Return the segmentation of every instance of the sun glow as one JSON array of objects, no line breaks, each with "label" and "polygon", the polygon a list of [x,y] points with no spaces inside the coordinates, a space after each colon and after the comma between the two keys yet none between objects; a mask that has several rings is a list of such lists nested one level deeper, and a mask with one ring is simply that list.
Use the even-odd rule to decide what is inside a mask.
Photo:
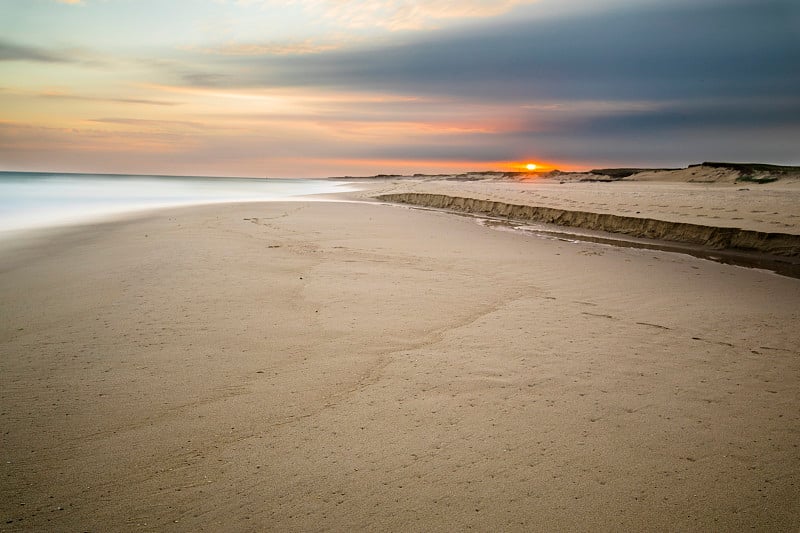
[{"label": "sun glow", "polygon": [[556,169],[552,162],[548,162],[539,160],[523,160],[510,161],[503,163],[503,166],[510,171],[525,174],[530,174],[530,177],[538,176],[547,173]]}]

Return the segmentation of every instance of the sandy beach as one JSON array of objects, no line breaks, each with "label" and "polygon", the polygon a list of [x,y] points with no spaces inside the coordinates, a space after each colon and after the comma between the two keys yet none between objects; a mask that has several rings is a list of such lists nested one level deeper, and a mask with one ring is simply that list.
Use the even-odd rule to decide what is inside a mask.
[{"label": "sandy beach", "polygon": [[[474,218],[372,202],[275,202],[184,208],[43,235],[0,256],[0,423],[2,429],[1,531],[464,531],[683,531],[798,530],[800,518],[800,280],[680,254],[532,236],[480,225]],[[666,183],[505,184],[439,180],[385,180],[365,185],[356,199],[397,191],[480,194],[549,206],[582,207],[667,217],[686,222],[709,218],[754,230],[800,234],[796,186]]]},{"label": "sandy beach", "polygon": [[777,232],[800,235],[800,171],[773,183],[757,184],[739,180],[741,173],[702,166],[670,172],[645,172],[617,181],[592,181],[606,176],[587,174],[532,175],[518,179],[499,179],[484,175],[444,178],[423,177],[369,181],[361,195],[366,198],[382,194],[412,193],[445,195],[582,212],[608,214],[711,226],[730,227],[763,232]]},{"label": "sandy beach", "polygon": [[199,0],[155,3],[97,0],[0,1],[0,523],[0,532],[592,532],[800,532],[800,136],[799,1],[334,0]]}]

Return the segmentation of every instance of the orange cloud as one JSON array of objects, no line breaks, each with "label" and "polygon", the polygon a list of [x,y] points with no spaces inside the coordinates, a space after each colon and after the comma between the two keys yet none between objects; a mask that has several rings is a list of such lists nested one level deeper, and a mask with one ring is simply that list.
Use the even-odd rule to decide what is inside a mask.
[{"label": "orange cloud", "polygon": [[391,174],[408,175],[416,173],[460,173],[474,171],[504,170],[501,162],[480,162],[455,160],[449,161],[416,159],[412,161],[408,160],[388,159],[364,159],[329,158],[314,160],[315,165],[326,165],[331,169],[339,169],[348,172],[360,172],[364,175],[385,174]]},{"label": "orange cloud", "polygon": [[158,106],[174,106],[178,103],[168,101],[137,98],[131,98],[111,97],[73,94],[68,92],[55,90],[47,90],[40,92],[34,94],[43,98],[69,100],[79,100],[91,102],[108,102],[129,104],[153,105]]},{"label": "orange cloud", "polygon": [[145,132],[140,131],[128,132],[115,131],[110,129],[90,128],[29,126],[25,124],[0,122],[0,154],[3,160],[11,162],[18,156],[28,153],[51,154],[68,153],[77,153],[88,154],[102,152],[116,153],[125,152],[140,154],[173,153],[184,151],[196,143],[192,137],[173,133]]},{"label": "orange cloud", "polygon": [[186,47],[182,47],[184,50],[216,55],[246,56],[269,55],[303,55],[320,53],[337,49],[341,46],[333,44],[317,44],[310,40],[305,40],[299,42],[277,43],[244,43],[232,42],[215,47],[208,48]]},{"label": "orange cloud", "polygon": [[[428,0],[421,2],[414,0],[298,0],[310,17],[329,21],[333,20],[340,26],[351,28],[384,28],[392,31],[428,29],[437,27],[438,23],[447,19],[480,18],[494,17],[508,12],[518,5],[533,3],[537,0]],[[273,6],[281,4],[276,0],[261,0],[260,3]],[[255,3],[259,0],[248,0],[248,3]]]}]

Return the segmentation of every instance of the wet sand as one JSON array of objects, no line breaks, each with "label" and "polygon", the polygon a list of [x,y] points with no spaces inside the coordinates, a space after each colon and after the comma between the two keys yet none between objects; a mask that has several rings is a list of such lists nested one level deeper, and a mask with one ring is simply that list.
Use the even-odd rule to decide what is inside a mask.
[{"label": "wet sand", "polygon": [[800,281],[763,271],[719,264],[679,254],[542,238],[494,230],[467,218],[401,207],[345,203],[265,203],[189,208],[62,233],[0,258],[0,423],[3,427],[0,530],[282,531],[375,529],[386,530],[794,530],[800,525]]}]

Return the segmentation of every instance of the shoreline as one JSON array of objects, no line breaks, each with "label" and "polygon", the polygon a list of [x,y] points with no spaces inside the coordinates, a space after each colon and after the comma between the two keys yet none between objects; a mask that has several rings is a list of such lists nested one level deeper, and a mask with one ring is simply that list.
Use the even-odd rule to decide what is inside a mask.
[{"label": "shoreline", "polygon": [[[726,195],[717,200],[736,207],[742,195],[730,196],[730,191],[746,191],[747,200],[756,199],[760,208],[751,213],[765,213],[800,198],[800,189],[791,179],[782,185],[772,183],[756,185],[756,190],[731,188],[733,175],[717,168],[695,165],[685,169],[610,169],[579,173],[555,173],[556,179],[539,176],[531,181],[526,173],[474,173],[457,176],[381,176],[365,178],[328,178],[323,181],[337,181],[350,190],[293,197],[276,201],[389,202],[495,217],[513,224],[528,222],[543,223],[548,227],[526,228],[527,232],[544,236],[573,238],[615,246],[629,246],[688,254],[704,259],[751,268],[761,268],[792,277],[800,277],[800,267],[796,259],[800,253],[800,226],[793,221],[800,218],[800,207],[769,223],[788,228],[795,233],[768,232],[732,226],[736,220],[754,228],[763,226],[758,219],[737,217],[728,221],[726,226],[676,221],[674,216],[651,218],[632,211],[642,207],[632,199],[650,195],[674,209],[678,198],[699,197],[702,203],[707,195]],[[269,202],[277,200],[241,200],[158,206],[127,210],[72,222],[0,232],[0,253],[17,253],[55,235],[79,231],[90,226],[142,218],[173,209]],[[579,194],[593,196],[621,190],[622,194],[615,205],[598,204],[602,209],[591,211],[569,209]],[[691,182],[699,173],[701,177],[711,174],[723,182],[705,183]],[[584,176],[611,176],[625,170],[624,178],[588,179]],[[545,205],[534,205],[526,194],[545,200]],[[663,175],[680,176],[672,181],[664,181]],[[780,205],[771,205],[775,198],[786,200]],[[686,184],[687,172],[692,176]],[[737,212],[736,208],[725,211]]]},{"label": "shoreline", "polygon": [[90,223],[94,221],[111,220],[131,214],[152,212],[157,209],[185,206],[300,199],[309,198],[316,194],[351,190],[343,182],[319,180],[294,179],[252,180],[254,179],[160,176],[140,176],[68,174],[26,174],[10,172],[0,178],[0,238],[13,231]]},{"label": "shoreline", "polygon": [[[688,254],[702,259],[749,268],[763,269],[794,278],[800,277],[800,265],[796,259],[800,249],[800,234],[763,233],[739,228],[680,223],[601,213],[574,211],[529,205],[509,204],[504,202],[439,194],[408,192],[384,192],[388,190],[413,190],[441,187],[440,179],[403,177],[398,188],[398,180],[387,178],[366,178],[362,181],[342,182],[355,188],[339,192],[312,194],[275,200],[252,200],[209,202],[179,205],[167,205],[128,210],[67,223],[39,226],[0,232],[0,254],[19,253],[41,246],[45,241],[77,235],[108,224],[136,222],[171,211],[217,206],[221,208],[251,204],[256,205],[277,202],[383,202],[434,209],[452,213],[484,216],[508,223],[513,227],[524,222],[544,223],[536,228],[522,228],[523,232],[544,237],[571,238],[614,246],[630,247]],[[492,184],[507,191],[519,182],[503,180]],[[750,249],[729,245],[733,242],[749,245]],[[525,184],[535,189],[538,184],[547,187],[549,183]],[[484,180],[469,180],[478,182],[478,186],[486,184]],[[673,232],[680,240],[667,238]],[[654,183],[640,183],[644,188]]]}]

